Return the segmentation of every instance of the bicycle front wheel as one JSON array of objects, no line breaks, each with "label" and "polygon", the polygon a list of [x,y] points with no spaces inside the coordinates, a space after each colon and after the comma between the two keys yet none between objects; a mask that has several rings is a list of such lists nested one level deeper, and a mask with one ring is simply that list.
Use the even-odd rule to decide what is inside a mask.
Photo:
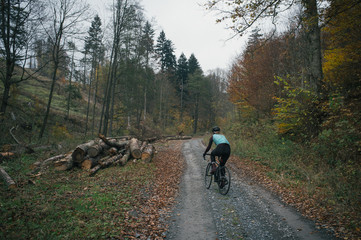
[{"label": "bicycle front wheel", "polygon": [[208,164],[206,168],[205,177],[205,185],[207,189],[209,189],[211,185],[213,176],[211,173],[212,165],[213,164],[209,163]]},{"label": "bicycle front wheel", "polygon": [[[226,195],[228,192],[230,188],[231,182],[231,176],[230,172],[227,167],[226,168],[225,166],[221,168],[223,169],[219,169],[219,174],[220,178],[218,182],[219,191],[222,195]],[[221,171],[223,171],[222,175],[221,172]]]}]

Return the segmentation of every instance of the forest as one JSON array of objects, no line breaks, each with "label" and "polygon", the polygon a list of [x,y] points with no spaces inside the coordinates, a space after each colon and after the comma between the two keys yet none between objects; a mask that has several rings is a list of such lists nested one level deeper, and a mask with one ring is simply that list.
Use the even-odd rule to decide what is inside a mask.
[{"label": "forest", "polygon": [[[205,73],[194,54],[175,56],[175,45],[163,30],[156,34],[155,27],[147,18],[140,2],[133,0],[116,0],[111,8],[110,23],[106,26],[85,1],[73,0],[1,0],[0,19],[0,69],[1,75],[0,142],[1,152],[10,152],[15,145],[27,146],[60,145],[66,148],[101,134],[107,136],[135,135],[141,137],[184,134],[198,136],[218,125],[231,140],[232,153],[267,168],[269,177],[300,199],[314,199],[297,207],[315,220],[327,222],[338,232],[352,238],[360,235],[361,163],[361,34],[361,2],[357,0],[333,0],[323,1],[311,0],[289,1],[280,0],[244,1],[229,1],[221,0],[207,1],[204,10],[219,13],[215,23],[224,24],[237,36],[249,35],[246,47],[233,61],[229,69],[216,69]],[[279,16],[288,11],[293,15],[288,20],[286,30],[278,32]],[[256,25],[264,20],[270,21],[272,26],[267,33]]]},{"label": "forest", "polygon": [[[203,72],[195,55],[186,56],[182,53],[178,58],[174,53],[175,46],[163,30],[156,36],[153,27],[144,15],[141,5],[136,1],[117,1],[112,7],[111,25],[104,26],[98,14],[90,18],[91,9],[84,1],[12,1],[2,6],[2,29],[1,33],[2,61],[2,100],[1,104],[2,136],[1,145],[12,141],[9,131],[12,127],[20,126],[16,129],[19,139],[24,132],[36,136],[32,141],[57,141],[58,135],[72,135],[83,138],[101,133],[108,136],[115,135],[137,134],[141,131],[150,135],[165,133],[196,133],[201,130],[209,129],[214,124],[218,115],[222,116],[228,110],[216,111],[217,105],[230,106],[226,104],[225,73],[221,70],[216,70],[207,74]],[[75,122],[72,129],[67,125]],[[88,22],[89,28],[84,29]]]}]

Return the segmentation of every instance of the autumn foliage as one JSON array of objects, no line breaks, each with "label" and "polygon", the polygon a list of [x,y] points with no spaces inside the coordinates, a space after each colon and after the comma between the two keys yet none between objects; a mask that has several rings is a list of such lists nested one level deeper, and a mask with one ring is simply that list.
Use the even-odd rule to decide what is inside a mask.
[{"label": "autumn foliage", "polygon": [[[229,73],[229,86],[228,91],[231,101],[235,104],[244,134],[234,133],[238,137],[243,137],[239,151],[246,156],[246,151],[252,152],[251,156],[260,161],[265,161],[267,166],[274,164],[276,172],[286,174],[291,168],[284,156],[280,158],[282,162],[276,164],[276,160],[263,160],[253,152],[253,145],[246,145],[247,137],[253,137],[252,143],[258,142],[261,148],[258,152],[263,153],[268,148],[273,153],[276,145],[267,145],[265,138],[260,136],[262,122],[268,122],[268,128],[275,129],[280,143],[284,144],[288,141],[299,144],[299,149],[304,149],[305,155],[297,155],[298,161],[296,168],[302,165],[303,170],[295,170],[290,176],[299,180],[298,174],[305,174],[305,166],[313,171],[306,174],[308,184],[315,185],[318,193],[308,197],[318,198],[317,202],[328,209],[328,221],[333,221],[334,226],[347,225],[336,230],[350,236],[356,236],[360,234],[360,216],[352,212],[360,212],[360,189],[359,184],[361,177],[361,76],[361,22],[360,18],[361,6],[360,2],[355,0],[331,1],[329,6],[323,14],[321,23],[323,76],[321,89],[312,87],[312,83],[310,75],[310,60],[307,54],[309,47],[307,43],[307,26],[291,25],[288,31],[270,36],[264,36],[255,32],[250,38],[246,49],[235,61]],[[250,120],[254,124],[250,127],[244,124]],[[280,145],[280,149],[286,149],[287,145]],[[238,124],[232,123],[232,129]]]}]

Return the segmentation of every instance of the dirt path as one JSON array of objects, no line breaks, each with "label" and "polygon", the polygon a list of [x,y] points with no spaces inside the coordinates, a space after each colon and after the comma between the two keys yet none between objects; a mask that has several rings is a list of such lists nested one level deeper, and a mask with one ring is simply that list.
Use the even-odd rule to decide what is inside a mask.
[{"label": "dirt path", "polygon": [[204,186],[204,170],[207,162],[202,159],[202,154],[205,148],[199,139],[194,139],[184,143],[182,149],[186,164],[186,168],[180,186],[180,190],[176,205],[170,219],[170,225],[169,230],[166,235],[168,239],[255,239],[259,240],[266,239],[308,239],[312,240],[325,239],[335,239],[323,231],[316,228],[314,223],[305,219],[296,211],[280,202],[278,198],[259,186],[243,178],[243,176],[231,170],[232,178],[232,185],[229,193],[225,196],[219,195],[216,185],[214,182],[208,191]]}]

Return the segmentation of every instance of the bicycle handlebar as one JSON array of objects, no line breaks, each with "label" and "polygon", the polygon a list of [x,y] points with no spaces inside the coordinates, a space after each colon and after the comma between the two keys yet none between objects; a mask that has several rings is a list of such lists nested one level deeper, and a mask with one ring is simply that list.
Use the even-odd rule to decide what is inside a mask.
[{"label": "bicycle handlebar", "polygon": [[210,156],[211,154],[208,153],[204,155],[203,158],[205,160],[206,160],[205,156],[208,155]]}]

